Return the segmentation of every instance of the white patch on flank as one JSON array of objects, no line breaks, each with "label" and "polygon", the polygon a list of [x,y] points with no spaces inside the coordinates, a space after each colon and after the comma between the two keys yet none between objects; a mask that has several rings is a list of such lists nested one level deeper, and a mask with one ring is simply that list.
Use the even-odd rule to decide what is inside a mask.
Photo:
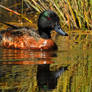
[{"label": "white patch on flank", "polygon": [[47,42],[46,39],[41,46],[40,44],[40,47],[42,47],[46,46]]},{"label": "white patch on flank", "polygon": [[47,43],[46,39],[43,44],[45,46]]},{"label": "white patch on flank", "polygon": [[44,65],[45,64],[48,62],[44,61]]}]

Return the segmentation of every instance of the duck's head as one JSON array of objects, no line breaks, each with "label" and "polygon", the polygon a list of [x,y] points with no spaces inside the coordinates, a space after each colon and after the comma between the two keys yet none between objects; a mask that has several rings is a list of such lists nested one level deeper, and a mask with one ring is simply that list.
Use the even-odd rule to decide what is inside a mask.
[{"label": "duck's head", "polygon": [[68,36],[68,34],[64,32],[61,28],[59,21],[59,19],[58,15],[54,12],[50,10],[45,10],[47,11],[42,12],[39,17],[38,22],[38,30],[41,37],[46,39],[51,38],[51,34],[50,34],[52,30],[54,30],[59,33],[59,34],[64,36]]}]

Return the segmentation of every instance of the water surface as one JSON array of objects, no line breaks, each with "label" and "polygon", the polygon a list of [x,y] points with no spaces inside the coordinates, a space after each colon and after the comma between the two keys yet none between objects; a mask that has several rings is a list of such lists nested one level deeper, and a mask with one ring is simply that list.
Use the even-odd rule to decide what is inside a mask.
[{"label": "water surface", "polygon": [[55,41],[58,46],[58,50],[56,51],[38,51],[24,50],[20,50],[8,49],[0,48],[0,92],[91,92],[92,90],[92,77],[91,79],[92,73],[92,67],[91,69],[92,63],[92,47],[91,34],[82,34],[75,32],[73,33],[69,33],[69,37],[63,37],[59,36]]}]

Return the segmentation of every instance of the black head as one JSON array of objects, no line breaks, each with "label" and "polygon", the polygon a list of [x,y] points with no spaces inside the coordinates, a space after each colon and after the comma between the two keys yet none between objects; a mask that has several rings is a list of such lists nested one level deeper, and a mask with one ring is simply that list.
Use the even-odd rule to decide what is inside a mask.
[{"label": "black head", "polygon": [[49,10],[42,12],[39,17],[38,22],[38,29],[41,36],[41,37],[46,38],[50,38],[51,37],[50,32],[51,34],[51,30],[54,30],[60,34],[64,36],[67,36],[68,34],[62,31],[62,30],[59,23],[59,18],[56,13],[50,10]]}]

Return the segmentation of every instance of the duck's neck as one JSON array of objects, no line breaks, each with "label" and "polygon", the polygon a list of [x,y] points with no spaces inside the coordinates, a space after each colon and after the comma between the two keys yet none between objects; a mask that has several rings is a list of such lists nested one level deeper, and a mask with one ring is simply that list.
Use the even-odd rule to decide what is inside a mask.
[{"label": "duck's neck", "polygon": [[39,28],[38,30],[41,37],[45,39],[50,39],[51,37],[50,29],[46,28],[48,29],[43,29]]}]

